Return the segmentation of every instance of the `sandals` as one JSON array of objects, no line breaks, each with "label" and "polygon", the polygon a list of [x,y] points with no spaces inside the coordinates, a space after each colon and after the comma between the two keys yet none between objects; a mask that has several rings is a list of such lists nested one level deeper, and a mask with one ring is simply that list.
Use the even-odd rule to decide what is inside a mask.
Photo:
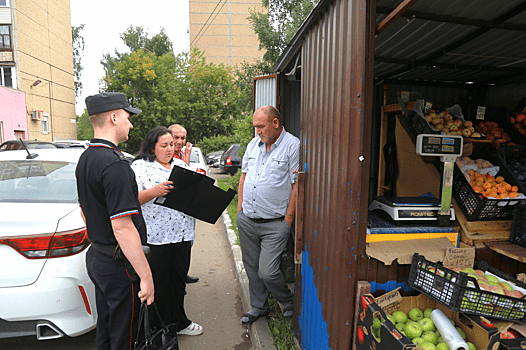
[{"label": "sandals", "polygon": [[193,322],[189,325],[189,326],[177,332],[178,335],[199,335],[203,333],[203,327]]},{"label": "sandals", "polygon": [[283,311],[283,317],[287,320],[288,320],[292,319],[293,315],[293,308],[291,305],[290,307],[284,308]]},{"label": "sandals", "polygon": [[249,313],[244,314],[241,320],[241,323],[244,325],[249,325],[253,323],[257,320],[262,317],[265,317],[270,313],[267,311],[257,315],[256,316]]}]

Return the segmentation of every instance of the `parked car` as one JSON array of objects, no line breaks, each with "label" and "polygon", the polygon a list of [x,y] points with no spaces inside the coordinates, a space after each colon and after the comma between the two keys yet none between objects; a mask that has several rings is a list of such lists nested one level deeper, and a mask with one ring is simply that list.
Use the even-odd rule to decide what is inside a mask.
[{"label": "parked car", "polygon": [[224,152],[222,149],[221,151],[217,151],[208,153],[205,157],[205,158],[207,165],[212,166],[210,167],[218,168],[221,156]]},{"label": "parked car", "polygon": [[225,172],[232,175],[236,173],[240,169],[242,165],[242,158],[244,153],[245,147],[243,147],[239,144],[232,144],[222,155],[220,161],[219,167],[221,172]]},{"label": "parked car", "polygon": [[192,170],[197,172],[208,176],[210,175],[210,171],[208,166],[205,161],[204,157],[200,148],[196,147],[192,147],[192,150],[190,158],[189,166]]},{"label": "parked car", "polygon": [[[54,149],[59,148],[51,142],[34,140],[33,141],[25,140],[24,141],[28,149]],[[8,140],[0,145],[0,151],[23,150],[25,149],[21,141],[19,140]]]},{"label": "parked car", "polygon": [[27,151],[0,152],[0,249],[0,338],[34,335],[40,340],[59,338],[65,335],[72,337],[81,335],[95,328],[97,317],[94,286],[88,276],[85,263],[87,249],[90,244],[85,225],[80,215],[76,185],[75,170],[78,160],[84,149],[39,149],[33,152],[39,155],[33,159],[26,159]]},{"label": "parked car", "polygon": [[70,148],[84,148],[84,149],[88,148],[89,142],[88,140],[61,140],[59,141],[54,141],[53,144],[58,145],[65,145]]}]

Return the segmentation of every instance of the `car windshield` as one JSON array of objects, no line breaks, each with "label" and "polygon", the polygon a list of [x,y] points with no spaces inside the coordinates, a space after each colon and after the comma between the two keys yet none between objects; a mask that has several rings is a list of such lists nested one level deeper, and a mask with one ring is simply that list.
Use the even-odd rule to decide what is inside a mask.
[{"label": "car windshield", "polygon": [[65,203],[78,202],[75,175],[76,163],[72,163],[60,161],[11,160],[0,161],[0,202],[60,202]]}]

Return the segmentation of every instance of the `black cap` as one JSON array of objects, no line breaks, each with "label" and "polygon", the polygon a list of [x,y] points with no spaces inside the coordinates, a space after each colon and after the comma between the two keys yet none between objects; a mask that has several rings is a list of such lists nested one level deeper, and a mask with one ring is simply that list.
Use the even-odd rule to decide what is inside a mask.
[{"label": "black cap", "polygon": [[127,111],[132,114],[140,114],[142,110],[131,107],[128,102],[125,94],[118,92],[107,92],[89,96],[85,100],[85,101],[89,116],[105,112],[114,110],[123,109]]}]

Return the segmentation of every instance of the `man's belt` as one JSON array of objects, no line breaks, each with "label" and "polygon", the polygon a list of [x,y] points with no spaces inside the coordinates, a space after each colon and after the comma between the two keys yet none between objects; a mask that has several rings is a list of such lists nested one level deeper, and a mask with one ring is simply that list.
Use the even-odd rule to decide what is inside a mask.
[{"label": "man's belt", "polygon": [[252,221],[256,223],[267,223],[275,221],[280,221],[284,220],[284,216],[281,217],[269,219],[257,218],[251,218]]},{"label": "man's belt", "polygon": [[114,258],[115,252],[116,252],[117,244],[110,244],[112,245],[102,244],[92,242],[91,245],[93,248],[105,255],[111,258]]}]

